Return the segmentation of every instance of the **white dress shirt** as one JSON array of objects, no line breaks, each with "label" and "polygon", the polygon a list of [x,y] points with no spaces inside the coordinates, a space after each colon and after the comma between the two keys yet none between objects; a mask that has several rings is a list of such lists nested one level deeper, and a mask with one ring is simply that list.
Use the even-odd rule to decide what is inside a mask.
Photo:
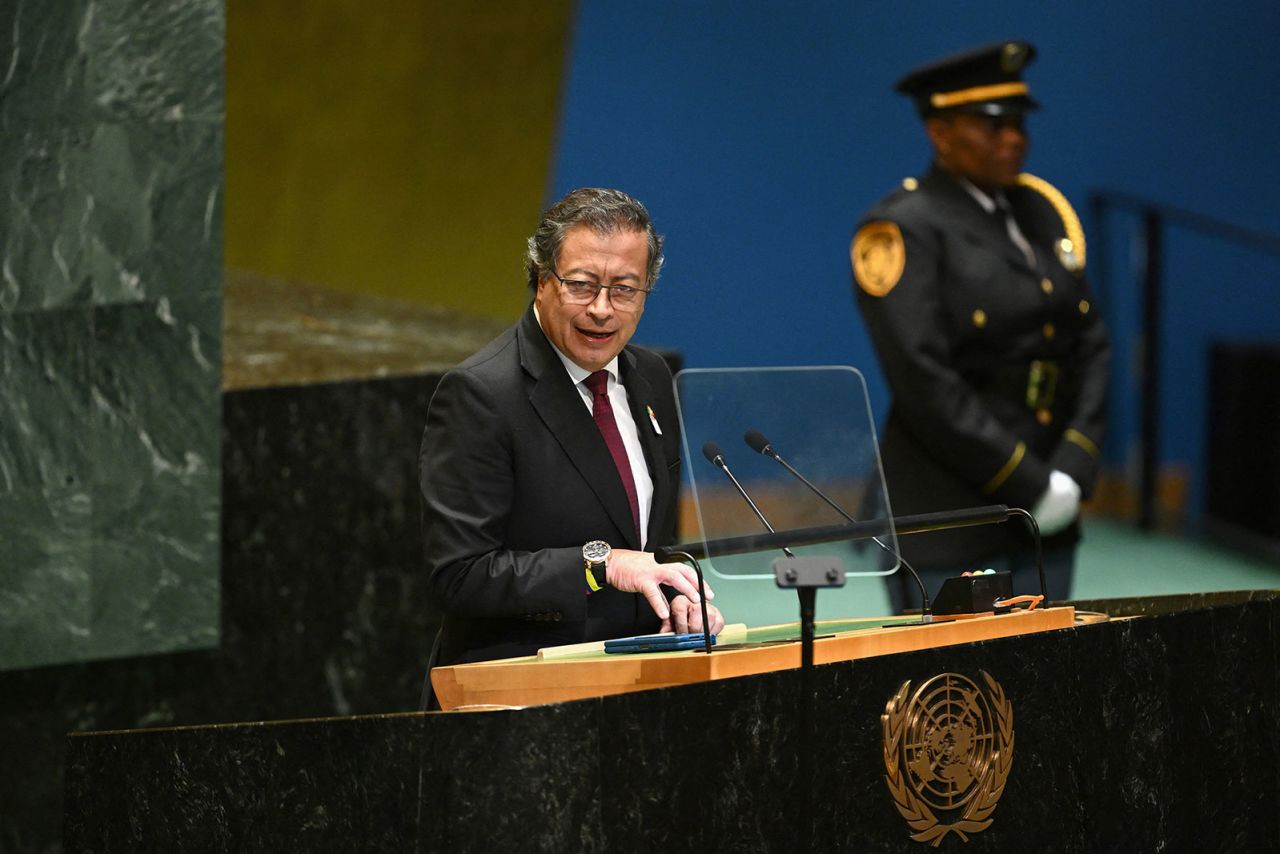
[{"label": "white dress shirt", "polygon": [[[647,531],[654,489],[640,441],[638,429],[632,414],[626,389],[619,381],[618,360],[616,356],[604,368],[608,373],[607,392],[619,432],[626,450],[637,494],[640,526],[641,549],[647,544]],[[550,344],[564,366],[589,412],[593,412],[593,395],[583,382],[592,374],[564,355],[548,338]]]}]

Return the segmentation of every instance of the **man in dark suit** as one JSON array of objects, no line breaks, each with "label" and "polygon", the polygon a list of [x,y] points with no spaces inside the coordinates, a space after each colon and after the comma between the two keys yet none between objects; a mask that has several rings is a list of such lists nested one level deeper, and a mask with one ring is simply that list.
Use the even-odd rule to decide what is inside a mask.
[{"label": "man in dark suit", "polygon": [[[583,189],[572,192],[549,209],[528,244],[526,264],[533,302],[517,324],[443,377],[431,401],[420,457],[424,545],[433,596],[444,615],[437,662],[442,665],[532,654],[541,647],[672,630],[703,630],[695,575],[688,566],[656,563],[650,549],[673,541],[680,476],[679,435],[669,368],[656,353],[629,344],[662,265],[662,242],[642,204],[617,190]],[[708,619],[714,632],[724,624],[718,611],[708,604]]]},{"label": "man in dark suit", "polygon": [[[1020,172],[1029,146],[1024,114],[1037,107],[1020,75],[1035,49],[1025,42],[1004,42],[955,55],[912,71],[896,87],[915,100],[936,157],[923,178],[910,178],[863,217],[850,247],[855,296],[894,397],[882,440],[882,458],[894,513],[909,514],[999,503],[1030,509],[1044,534],[1050,597],[1067,597],[1079,527],[1079,503],[1094,488],[1105,424],[1109,355],[1106,332],[1084,278],[1085,244],[1078,218],[1059,192],[1042,180]],[[1016,592],[1038,592],[1028,533],[1017,523],[904,537],[901,552],[924,576],[933,596],[945,577],[981,568],[1012,569]],[[916,601],[902,572],[889,586],[896,605]]]}]

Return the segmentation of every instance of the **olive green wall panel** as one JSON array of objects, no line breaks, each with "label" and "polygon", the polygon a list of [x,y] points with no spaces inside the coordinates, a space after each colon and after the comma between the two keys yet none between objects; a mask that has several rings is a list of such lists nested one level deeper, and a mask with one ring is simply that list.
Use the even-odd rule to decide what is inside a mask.
[{"label": "olive green wall panel", "polygon": [[228,7],[226,257],[228,266],[343,290],[420,301],[494,317],[514,317],[528,300],[522,277],[522,243],[535,226],[547,187],[572,3],[558,0],[481,4],[432,0],[393,0],[371,5],[339,0],[263,3],[233,0]]}]

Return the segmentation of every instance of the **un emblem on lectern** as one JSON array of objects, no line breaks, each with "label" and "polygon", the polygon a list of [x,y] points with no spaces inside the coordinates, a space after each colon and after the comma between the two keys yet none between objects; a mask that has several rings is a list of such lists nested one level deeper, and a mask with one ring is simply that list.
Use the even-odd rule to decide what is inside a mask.
[{"label": "un emblem on lectern", "polygon": [[948,833],[955,833],[964,841],[991,825],[991,818],[1011,770],[1014,746],[1013,710],[1000,685],[986,672],[980,670],[986,689],[963,676],[949,672],[932,678],[913,691],[911,681],[904,682],[886,706],[882,719],[886,781],[896,808],[911,828],[913,840],[938,846]]}]

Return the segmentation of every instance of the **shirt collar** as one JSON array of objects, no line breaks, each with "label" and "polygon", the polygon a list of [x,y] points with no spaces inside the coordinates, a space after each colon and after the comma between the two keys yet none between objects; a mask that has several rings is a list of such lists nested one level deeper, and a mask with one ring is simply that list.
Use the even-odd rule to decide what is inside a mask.
[{"label": "shirt collar", "polygon": [[990,196],[965,178],[957,176],[957,181],[980,205],[987,213],[991,214],[995,213],[998,207],[1001,207],[998,200],[1002,200],[1001,196],[994,198]]}]

